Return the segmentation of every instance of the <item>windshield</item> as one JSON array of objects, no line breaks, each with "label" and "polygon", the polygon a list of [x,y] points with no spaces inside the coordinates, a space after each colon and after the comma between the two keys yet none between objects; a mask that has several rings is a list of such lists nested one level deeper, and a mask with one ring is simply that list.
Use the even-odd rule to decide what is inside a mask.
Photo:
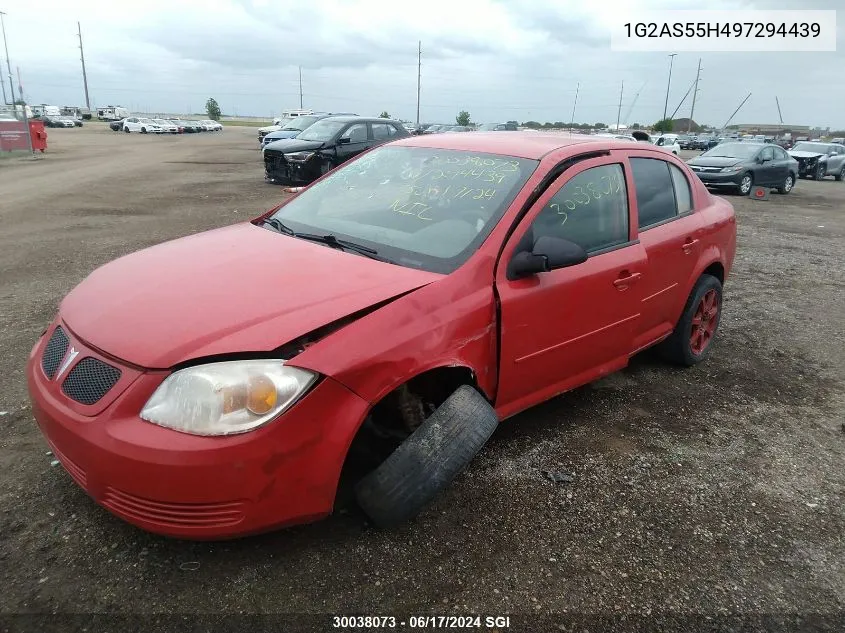
[{"label": "windshield", "polygon": [[755,144],[741,143],[723,143],[708,151],[700,155],[703,157],[724,157],[741,159],[753,157],[760,149],[759,145]]},{"label": "windshield", "polygon": [[343,121],[335,121],[323,119],[308,127],[308,129],[298,136],[298,139],[310,141],[317,141],[324,142],[329,140],[347,124]]},{"label": "windshield", "polygon": [[153,120],[156,124],[168,126],[173,124],[172,123],[168,121],[160,119],[155,119]]},{"label": "windshield", "polygon": [[303,117],[298,117],[287,123],[281,130],[302,131],[306,129],[314,123],[325,117],[315,116],[301,116]]},{"label": "windshield", "polygon": [[797,142],[792,149],[792,151],[803,151],[823,154],[827,154],[829,150],[829,146],[824,144],[819,143],[801,142]]},{"label": "windshield", "polygon": [[142,118],[138,120],[142,123],[152,124],[154,122],[150,119],[146,118]]},{"label": "windshield", "polygon": [[298,232],[329,234],[365,245],[400,265],[447,274],[463,263],[488,235],[537,166],[537,161],[506,156],[430,148],[383,146],[334,171],[280,208],[274,216]]}]

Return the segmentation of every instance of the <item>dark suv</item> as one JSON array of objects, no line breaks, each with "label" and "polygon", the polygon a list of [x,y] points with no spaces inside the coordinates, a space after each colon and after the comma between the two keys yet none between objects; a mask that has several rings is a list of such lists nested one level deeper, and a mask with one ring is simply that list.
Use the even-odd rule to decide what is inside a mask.
[{"label": "dark suv", "polygon": [[365,118],[354,116],[333,116],[318,120],[295,138],[276,141],[268,144],[263,151],[265,167],[265,180],[272,183],[287,185],[307,185],[337,166],[370,148],[389,141],[411,136],[400,122],[381,118]]}]

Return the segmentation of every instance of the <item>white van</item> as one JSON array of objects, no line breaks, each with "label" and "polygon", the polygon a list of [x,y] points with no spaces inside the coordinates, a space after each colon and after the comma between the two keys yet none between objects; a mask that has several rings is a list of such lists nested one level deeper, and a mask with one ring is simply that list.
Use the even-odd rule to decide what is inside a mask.
[{"label": "white van", "polygon": [[115,121],[124,119],[130,116],[129,110],[120,106],[107,106],[102,108],[97,108],[97,119],[105,121]]}]

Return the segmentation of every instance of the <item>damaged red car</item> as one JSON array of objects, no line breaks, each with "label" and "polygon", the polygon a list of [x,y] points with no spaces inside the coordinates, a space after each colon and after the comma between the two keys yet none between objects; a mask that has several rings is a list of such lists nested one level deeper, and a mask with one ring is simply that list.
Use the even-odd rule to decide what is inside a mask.
[{"label": "damaged red car", "polygon": [[414,516],[466,466],[502,420],[547,399],[624,367],[632,355],[653,345],[672,363],[689,366],[704,360],[711,351],[722,309],[722,289],[734,259],[736,226],[731,204],[710,194],[682,161],[658,148],[596,137],[484,132],[411,137],[386,144],[329,173],[257,220],[170,241],[124,257],[95,270],[62,301],[58,314],[33,349],[26,369],[34,416],[57,459],[95,501],[126,521],[149,531],[184,538],[228,538],[326,517],[341,500],[353,497],[375,524],[387,527]]}]

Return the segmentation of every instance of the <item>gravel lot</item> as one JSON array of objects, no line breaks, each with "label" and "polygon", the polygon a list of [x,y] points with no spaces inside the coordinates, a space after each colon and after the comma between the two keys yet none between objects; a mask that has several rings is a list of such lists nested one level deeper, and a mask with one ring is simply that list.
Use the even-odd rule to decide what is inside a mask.
[{"label": "gravel lot", "polygon": [[[233,542],[193,544],[141,533],[95,505],[52,460],[30,414],[23,370],[29,350],[67,292],[96,267],[116,257],[168,239],[248,219],[282,199],[281,189],[264,184],[254,128],[227,128],[223,133],[164,137],[118,134],[97,123],[76,130],[49,130],[50,149],[41,161],[0,158],[0,370],[0,566],[5,580],[0,598],[1,613],[115,613],[510,614],[528,630],[566,630],[587,613],[655,628],[677,616],[818,616],[817,626],[836,630],[845,612],[845,250],[845,182],[800,181],[792,194],[758,202],[730,195],[739,217],[739,247],[733,274],[727,285],[721,329],[709,362],[688,370],[667,367],[647,353],[636,357],[625,371],[560,397],[504,423],[471,468],[417,520],[392,532],[375,531],[353,510],[320,523]],[[571,483],[551,483],[540,470],[574,473]],[[35,620],[0,620],[13,628],[31,628]]]}]

